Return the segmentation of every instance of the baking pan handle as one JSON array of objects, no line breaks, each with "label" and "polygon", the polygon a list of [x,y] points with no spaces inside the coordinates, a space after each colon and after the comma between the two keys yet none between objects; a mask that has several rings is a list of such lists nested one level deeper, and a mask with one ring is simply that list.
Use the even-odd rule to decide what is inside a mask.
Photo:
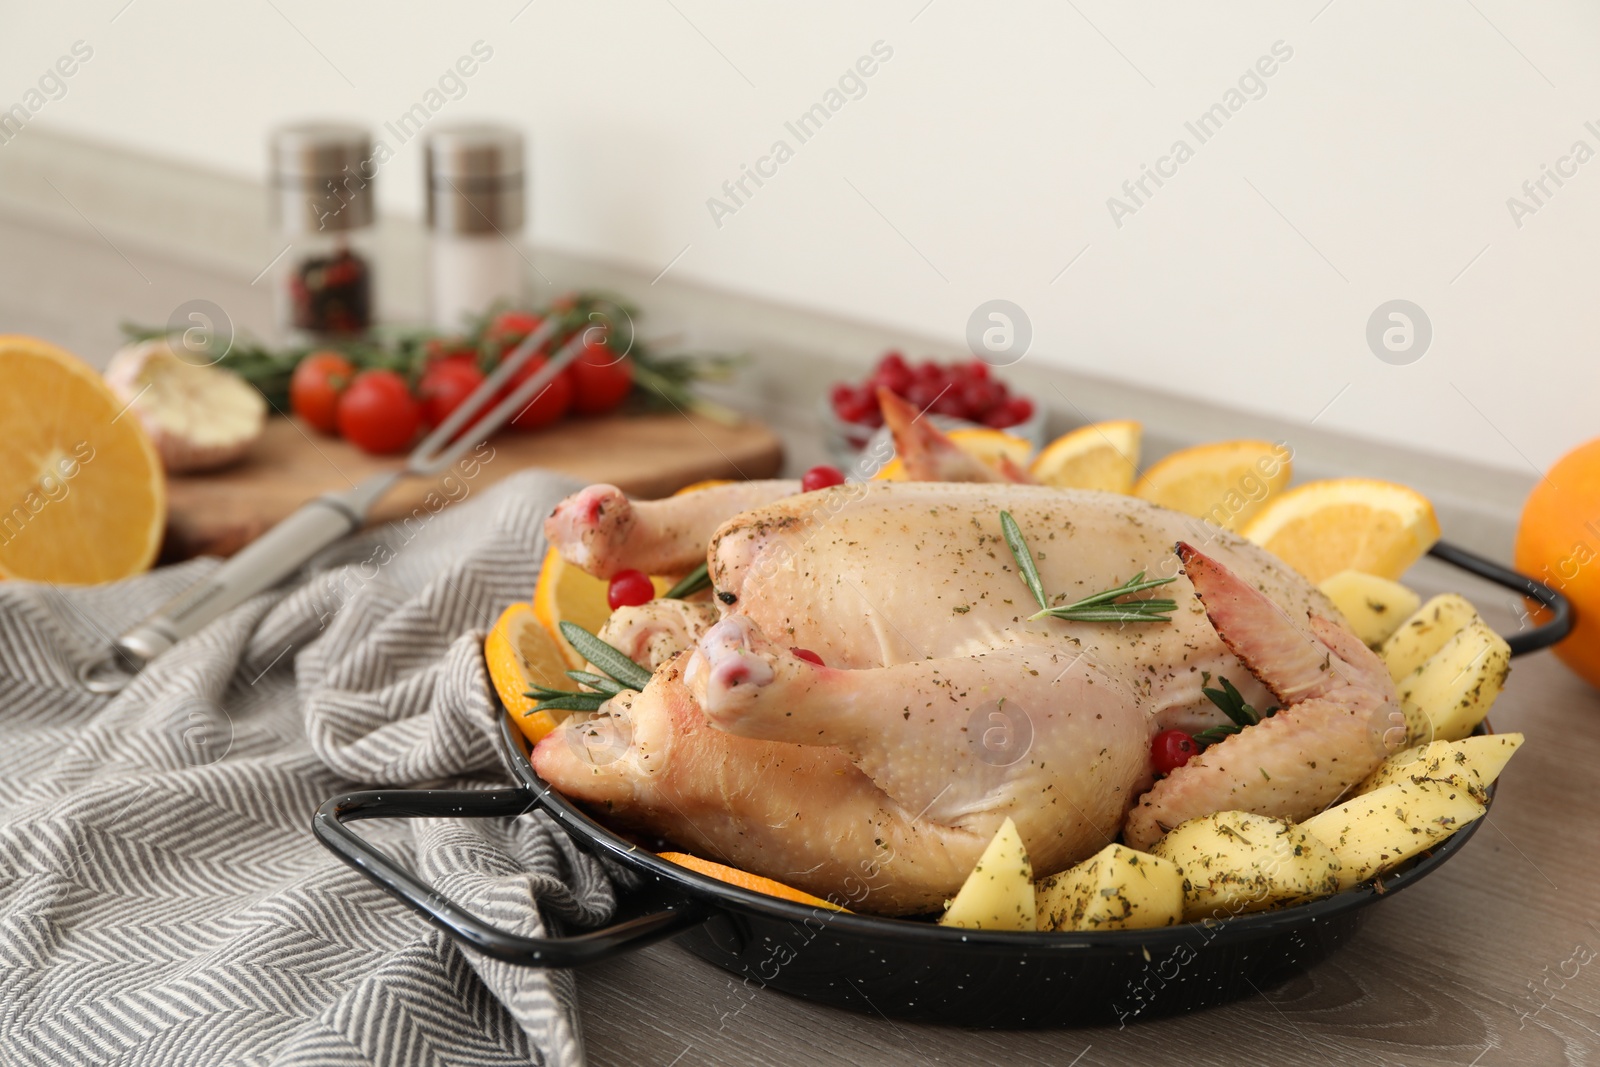
[{"label": "baking pan handle", "polygon": [[517,964],[566,968],[598,962],[676,935],[709,919],[710,913],[691,901],[571,937],[541,938],[513,934],[494,927],[448,899],[355,832],[346,823],[375,818],[474,818],[511,817],[526,813],[536,805],[528,792],[520,789],[489,790],[380,790],[351,793],[326,801],[315,815],[313,829],[319,841],[351,866],[461,942],[495,958]]},{"label": "baking pan handle", "polygon": [[1555,644],[1570,634],[1575,622],[1574,608],[1564,595],[1541,582],[1449,542],[1439,541],[1433,545],[1427,554],[1536,601],[1548,609],[1550,617],[1538,625],[1506,638],[1513,656],[1541,650]]}]

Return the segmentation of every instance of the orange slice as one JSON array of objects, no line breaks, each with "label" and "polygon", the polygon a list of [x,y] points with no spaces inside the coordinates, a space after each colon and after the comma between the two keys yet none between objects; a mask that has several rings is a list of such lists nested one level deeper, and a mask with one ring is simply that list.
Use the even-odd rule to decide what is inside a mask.
[{"label": "orange slice", "polygon": [[1172,453],[1150,467],[1133,487],[1133,495],[1179,512],[1207,519],[1229,530],[1241,530],[1274,496],[1287,488],[1293,474],[1290,449],[1269,441],[1241,439],[1204,444]]},{"label": "orange slice", "polygon": [[127,411],[94,370],[68,352],[30,336],[0,335],[0,576],[64,584],[91,584],[124,578],[148,569],[157,555],[166,523],[166,486],[160,460],[136,414]]},{"label": "orange slice", "polygon": [[[558,627],[562,620],[573,622],[591,633],[597,633],[612,613],[607,599],[608,581],[593,576],[566,562],[553,547],[546,553],[535,588],[532,609],[537,619],[545,628],[572,669],[581,669],[586,661],[566,640]],[[667,577],[651,577],[658,598],[675,584]]]},{"label": "orange slice", "polygon": [[535,616],[532,605],[519,601],[506,608],[484,641],[484,656],[491,680],[503,704],[530,743],[536,743],[571,713],[566,711],[542,711],[529,714],[535,702],[525,694],[533,685],[562,689],[576,689],[577,685],[566,677],[567,662],[561,650]]},{"label": "orange slice", "polygon": [[1352,569],[1396,581],[1441,536],[1434,510],[1427,498],[1406,486],[1376,479],[1348,478],[1310,482],[1273,498],[1240,532],[1269,550],[1316,584],[1343,570]]},{"label": "orange slice", "polygon": [[663,852],[658,854],[660,858],[734,886],[799,903],[841,912],[849,912],[846,908],[783,884],[774,880],[687,854],[674,852]]},{"label": "orange slice", "polygon": [[[966,427],[950,431],[946,436],[958,447],[989,465],[998,468],[1002,457],[1009,457],[1018,467],[1026,467],[1033,448],[1026,439],[991,428]],[[903,462],[897,455],[874,475],[874,480],[906,481]]]},{"label": "orange slice", "polygon": [[1085,425],[1058,438],[1044,448],[1030,466],[1030,473],[1043,484],[1064,488],[1093,489],[1126,494],[1131,493],[1139,461],[1142,435],[1142,424],[1131,420],[1116,420]]},{"label": "orange slice", "polygon": [[672,495],[677,496],[732,483],[732,479],[706,479],[683,486]]}]

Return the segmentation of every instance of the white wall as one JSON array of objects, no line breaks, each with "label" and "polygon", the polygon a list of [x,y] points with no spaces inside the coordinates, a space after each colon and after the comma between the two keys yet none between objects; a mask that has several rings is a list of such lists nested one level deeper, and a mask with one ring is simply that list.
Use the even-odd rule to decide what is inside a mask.
[{"label": "white wall", "polygon": [[[971,309],[992,297],[1014,300],[1032,317],[1035,358],[1517,469],[1541,466],[1595,432],[1600,363],[1592,357],[1600,160],[1589,161],[1518,225],[1506,201],[1581,140],[1600,153],[1599,10],[1592,5],[1474,0],[1397,4],[1368,0],[1203,4],[843,2],[779,5],[680,0],[353,5],[297,0],[213,4],[190,0],[110,0],[73,6],[0,0],[0,109],[20,101],[46,68],[81,39],[94,53],[33,120],[257,177],[270,124],[311,114],[394,120],[480,39],[494,53],[432,121],[488,117],[521,123],[535,142],[535,241],[826,311],[913,329],[960,344]],[[1430,350],[1410,366],[1381,363],[1364,339],[1369,314],[1394,297],[1420,304],[1434,326]],[[879,40],[894,54],[807,144],[784,129]],[[1184,128],[1280,41],[1293,53],[1207,144]],[[719,227],[706,202],[782,137],[795,155]],[[1183,137],[1195,154],[1134,213],[1114,222],[1106,201]],[[420,151],[389,140],[398,152],[379,177],[385,210],[419,210]]]}]

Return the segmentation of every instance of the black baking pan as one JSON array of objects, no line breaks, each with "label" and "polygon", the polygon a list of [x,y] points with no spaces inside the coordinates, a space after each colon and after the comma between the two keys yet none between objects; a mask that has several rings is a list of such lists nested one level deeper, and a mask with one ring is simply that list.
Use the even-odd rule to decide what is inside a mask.
[{"label": "black baking pan", "polygon": [[[381,790],[347,794],[326,802],[315,816],[314,831],[325,847],[459,941],[498,959],[531,966],[570,967],[605,960],[670,936],[702,959],[740,976],[748,989],[770,988],[829,1005],[895,1018],[975,1027],[1018,1028],[1129,1023],[1217,1005],[1266,989],[1318,962],[1355,933],[1371,906],[1431,874],[1468,843],[1478,821],[1381,879],[1321,900],[1279,910],[1153,930],[1082,932],[988,932],[940,927],[931,922],[835,912],[740,889],[673,864],[611,830],[540,780],[529,761],[527,743],[507,713],[501,721],[501,752],[515,786],[490,790]],[[353,831],[347,823],[371,818],[508,817],[542,809],[590,851],[625,867],[639,884],[623,893],[618,919],[605,928],[562,936],[527,938],[496,929],[444,897]],[[1456,546],[1439,543],[1430,555],[1538,601],[1549,610],[1549,620],[1508,638],[1514,656],[1548,647],[1571,631],[1573,610],[1563,596],[1546,586]]]}]

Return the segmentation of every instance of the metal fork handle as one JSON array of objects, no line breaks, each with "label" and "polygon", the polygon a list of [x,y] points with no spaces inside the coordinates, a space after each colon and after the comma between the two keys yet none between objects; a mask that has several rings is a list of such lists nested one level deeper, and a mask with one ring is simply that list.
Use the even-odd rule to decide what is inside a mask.
[{"label": "metal fork handle", "polygon": [[364,525],[364,516],[372,503],[395,483],[397,473],[382,473],[365,480],[348,490],[319,497],[304,505],[195,584],[184,590],[146,619],[115,640],[115,650],[137,669],[254,595],[276,585],[304,565],[314,554]]}]

